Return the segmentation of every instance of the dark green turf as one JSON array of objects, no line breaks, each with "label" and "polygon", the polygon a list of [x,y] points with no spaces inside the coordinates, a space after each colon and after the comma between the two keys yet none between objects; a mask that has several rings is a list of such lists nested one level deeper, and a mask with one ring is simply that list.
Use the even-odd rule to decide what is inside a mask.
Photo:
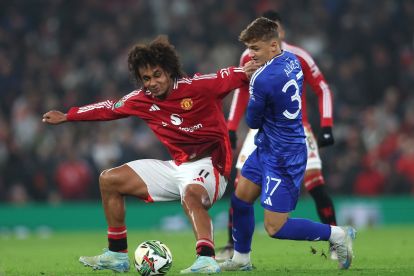
[{"label": "dark green turf", "polygon": [[[252,256],[253,263],[257,267],[253,272],[223,273],[225,275],[348,275],[414,275],[414,226],[378,228],[358,231],[357,238],[354,245],[355,258],[351,268],[347,271],[339,271],[335,262],[321,256],[322,251],[327,252],[328,247],[326,242],[302,242],[282,241],[270,239],[261,231],[255,233]],[[105,229],[99,232],[79,232],[53,233],[49,238],[42,238],[34,234],[25,239],[17,239],[14,235],[6,236],[0,236],[0,275],[101,275],[114,274],[110,271],[93,271],[87,267],[83,267],[78,261],[79,255],[97,255],[106,245],[106,238]],[[138,232],[130,229],[128,239],[130,247],[130,256],[132,257],[135,246],[147,239],[157,239],[162,241],[170,247],[173,255],[173,267],[168,275],[177,275],[180,270],[191,265],[195,258],[195,245],[193,234],[189,232],[168,234],[163,232]],[[216,234],[216,246],[224,245],[227,236],[223,231]],[[128,274],[139,274],[132,268]],[[311,246],[316,250],[316,254],[311,254]]]}]

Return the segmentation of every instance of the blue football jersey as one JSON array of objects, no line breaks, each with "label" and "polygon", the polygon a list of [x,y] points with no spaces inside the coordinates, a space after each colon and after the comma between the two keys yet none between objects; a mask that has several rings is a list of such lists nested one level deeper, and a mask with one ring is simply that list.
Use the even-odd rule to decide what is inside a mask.
[{"label": "blue football jersey", "polygon": [[302,87],[304,78],[300,63],[294,54],[284,51],[267,62],[254,73],[251,79],[249,88],[250,96],[246,114],[246,119],[247,125],[251,128],[259,130],[255,138],[255,144],[260,149],[270,153],[276,153],[280,155],[288,155],[303,151],[306,147],[304,130],[302,121],[301,98]]}]

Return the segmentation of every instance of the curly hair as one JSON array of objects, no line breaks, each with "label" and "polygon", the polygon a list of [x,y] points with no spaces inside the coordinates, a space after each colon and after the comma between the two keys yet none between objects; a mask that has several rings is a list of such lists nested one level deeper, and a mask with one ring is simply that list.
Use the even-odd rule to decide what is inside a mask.
[{"label": "curly hair", "polygon": [[264,17],[259,17],[248,25],[244,30],[240,33],[239,40],[244,43],[248,43],[255,42],[260,40],[267,41],[274,38],[278,39],[278,26],[276,22],[268,19]]},{"label": "curly hair", "polygon": [[182,70],[180,61],[177,53],[174,46],[170,44],[167,37],[161,34],[148,44],[137,44],[132,47],[128,54],[128,67],[130,72],[138,83],[141,83],[141,77],[139,73],[139,68],[144,68],[150,66],[152,67],[159,66],[170,75],[171,79],[180,78],[186,75]]}]

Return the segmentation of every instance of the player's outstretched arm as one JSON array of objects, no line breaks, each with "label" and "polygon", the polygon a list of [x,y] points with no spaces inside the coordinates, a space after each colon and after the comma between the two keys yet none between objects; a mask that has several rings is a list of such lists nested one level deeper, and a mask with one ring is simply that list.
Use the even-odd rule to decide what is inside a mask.
[{"label": "player's outstretched arm", "polygon": [[67,121],[67,117],[66,114],[56,110],[51,110],[44,114],[43,117],[42,121],[45,123],[52,124],[59,124],[63,123]]}]

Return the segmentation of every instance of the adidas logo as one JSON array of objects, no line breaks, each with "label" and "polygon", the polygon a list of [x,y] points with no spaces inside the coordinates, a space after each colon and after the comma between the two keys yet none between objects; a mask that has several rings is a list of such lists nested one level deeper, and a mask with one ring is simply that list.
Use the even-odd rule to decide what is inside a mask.
[{"label": "adidas logo", "polygon": [[149,111],[157,111],[161,109],[155,104],[154,104],[150,107]]},{"label": "adidas logo", "polygon": [[266,204],[270,206],[272,206],[272,202],[269,196],[264,202]]},{"label": "adidas logo", "polygon": [[202,177],[196,177],[198,178],[194,178],[193,181],[196,181],[204,183],[204,178]]}]

